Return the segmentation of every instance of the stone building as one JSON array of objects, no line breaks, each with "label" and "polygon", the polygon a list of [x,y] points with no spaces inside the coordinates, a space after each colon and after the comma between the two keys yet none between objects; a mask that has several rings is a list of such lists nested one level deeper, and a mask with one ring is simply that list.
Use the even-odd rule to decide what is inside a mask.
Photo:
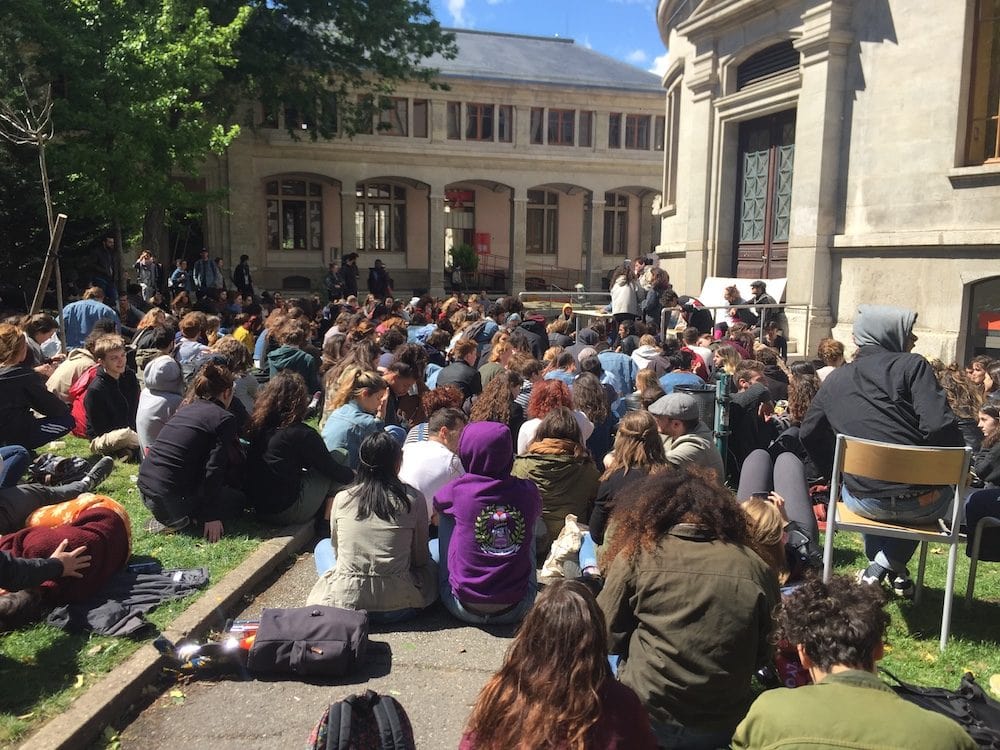
[{"label": "stone building", "polygon": [[[1000,304],[1000,1],[981,0],[659,0],[656,21],[670,57],[666,74],[667,126],[659,255],[679,288],[698,289],[704,276],[788,277],[785,301],[811,303],[810,348],[830,332],[847,343],[858,303],[893,304],[918,310],[918,352],[963,361],[992,345],[992,355],[1000,355],[986,328]],[[789,314],[792,335],[802,340],[805,316]]]},{"label": "stone building", "polygon": [[207,245],[224,249],[232,259],[248,253],[259,286],[272,289],[318,286],[327,265],[354,251],[360,253],[361,283],[377,257],[387,265],[401,294],[423,289],[442,293],[450,247],[466,242],[481,252],[478,283],[519,291],[530,285],[555,284],[563,288],[581,281],[599,287],[606,270],[628,257],[650,252],[659,240],[659,220],[651,213],[661,180],[665,119],[658,77],[565,40],[457,30],[458,57],[429,59],[450,90],[434,90],[422,84],[401,85],[368,134],[312,142],[305,131],[297,141],[287,133],[285,115],[269,118],[258,111],[259,128],[244,133],[208,176],[208,187],[228,188],[226,209],[209,209],[205,227]]}]

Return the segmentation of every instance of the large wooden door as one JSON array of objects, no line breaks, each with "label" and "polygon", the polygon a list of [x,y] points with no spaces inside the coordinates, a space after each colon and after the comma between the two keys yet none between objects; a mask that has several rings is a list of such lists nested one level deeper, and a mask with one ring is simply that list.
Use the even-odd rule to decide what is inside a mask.
[{"label": "large wooden door", "polygon": [[795,111],[792,110],[741,123],[739,137],[739,180],[735,226],[734,274],[740,278],[777,278],[786,276],[794,157]]}]

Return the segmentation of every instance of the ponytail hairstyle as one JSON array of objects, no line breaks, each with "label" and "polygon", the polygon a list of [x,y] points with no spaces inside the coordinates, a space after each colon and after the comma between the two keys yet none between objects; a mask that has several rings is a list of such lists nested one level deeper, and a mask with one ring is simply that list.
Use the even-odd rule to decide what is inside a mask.
[{"label": "ponytail hairstyle", "polygon": [[402,457],[402,446],[385,431],[378,431],[365,438],[360,447],[358,468],[353,487],[358,500],[357,520],[362,521],[373,515],[387,522],[393,522],[400,514],[409,512],[412,504],[398,475],[398,471]]},{"label": "ponytail hairstyle", "polygon": [[189,404],[197,400],[217,400],[227,391],[233,389],[234,379],[232,372],[224,366],[210,361],[199,370],[194,377],[185,396],[183,404]]},{"label": "ponytail hairstyle", "polygon": [[357,369],[344,372],[331,404],[331,410],[339,408],[354,399],[365,391],[382,391],[389,387],[387,383],[377,372]]}]

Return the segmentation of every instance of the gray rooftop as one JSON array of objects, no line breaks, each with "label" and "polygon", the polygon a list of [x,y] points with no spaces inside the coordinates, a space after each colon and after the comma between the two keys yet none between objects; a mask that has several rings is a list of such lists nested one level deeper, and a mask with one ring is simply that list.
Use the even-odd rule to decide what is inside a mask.
[{"label": "gray rooftop", "polygon": [[659,76],[574,43],[572,39],[540,37],[459,29],[449,29],[455,36],[458,53],[455,59],[449,61],[438,54],[428,59],[425,65],[439,69],[442,78],[465,78],[534,84],[650,92],[662,92]]}]

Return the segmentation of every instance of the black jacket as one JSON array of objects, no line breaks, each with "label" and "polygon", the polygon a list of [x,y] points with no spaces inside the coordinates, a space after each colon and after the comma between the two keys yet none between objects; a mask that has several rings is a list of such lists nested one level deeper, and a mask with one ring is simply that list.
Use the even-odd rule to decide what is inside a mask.
[{"label": "black jacket", "polygon": [[60,578],[63,573],[63,566],[59,560],[52,558],[18,558],[5,551],[0,551],[0,588],[13,592],[37,586],[46,581]]},{"label": "black jacket", "polygon": [[466,399],[482,392],[481,376],[478,371],[463,361],[454,361],[439,372],[436,386],[453,385],[460,389]]},{"label": "black jacket", "polygon": [[108,375],[102,366],[100,367],[95,378],[90,384],[84,397],[84,402],[87,418],[87,436],[92,439],[116,429],[125,428],[135,429],[140,389],[136,374],[127,368],[117,380]]},{"label": "black jacket", "polygon": [[379,301],[383,301],[391,293],[392,281],[387,272],[384,268],[373,267],[369,270],[368,283],[368,289]]},{"label": "black jacket", "polygon": [[343,281],[345,298],[352,295],[356,296],[358,293],[358,283],[360,272],[356,264],[341,263],[341,267],[340,274]]},{"label": "black jacket", "polygon": [[247,460],[247,494],[258,513],[273,514],[283,511],[292,505],[299,496],[304,470],[314,471],[330,479],[346,485],[353,480],[353,471],[334,460],[326,447],[322,438],[313,428],[300,422],[290,426],[257,436],[250,443]]},{"label": "black jacket", "polygon": [[[819,390],[803,420],[800,431],[802,442],[818,468],[829,478],[832,472],[836,433],[901,445],[952,447],[964,446],[964,441],[956,420],[927,360],[916,354],[892,352],[876,345],[860,347],[856,360],[830,373]],[[880,482],[844,474],[844,481],[849,491],[857,497],[883,498],[920,494],[928,489],[909,485]]]},{"label": "black jacket", "polygon": [[1000,487],[1000,442],[989,448],[980,450],[975,456],[973,462],[973,471],[987,487]]},{"label": "black jacket", "polygon": [[242,295],[253,294],[253,283],[249,263],[244,262],[237,264],[232,273],[232,280],[237,289]]},{"label": "black jacket", "polygon": [[138,485],[142,495],[159,499],[198,498],[198,511],[200,520],[217,520],[220,516],[215,504],[222,486],[239,486],[237,474],[242,465],[242,453],[238,440],[237,417],[218,402],[199,399],[180,408],[163,427],[139,468]]},{"label": "black jacket", "polygon": [[0,445],[21,445],[32,448],[30,438],[35,420],[31,412],[33,410],[44,416],[53,417],[70,417],[70,407],[57,396],[46,389],[44,379],[31,368],[21,365],[0,368]]}]

